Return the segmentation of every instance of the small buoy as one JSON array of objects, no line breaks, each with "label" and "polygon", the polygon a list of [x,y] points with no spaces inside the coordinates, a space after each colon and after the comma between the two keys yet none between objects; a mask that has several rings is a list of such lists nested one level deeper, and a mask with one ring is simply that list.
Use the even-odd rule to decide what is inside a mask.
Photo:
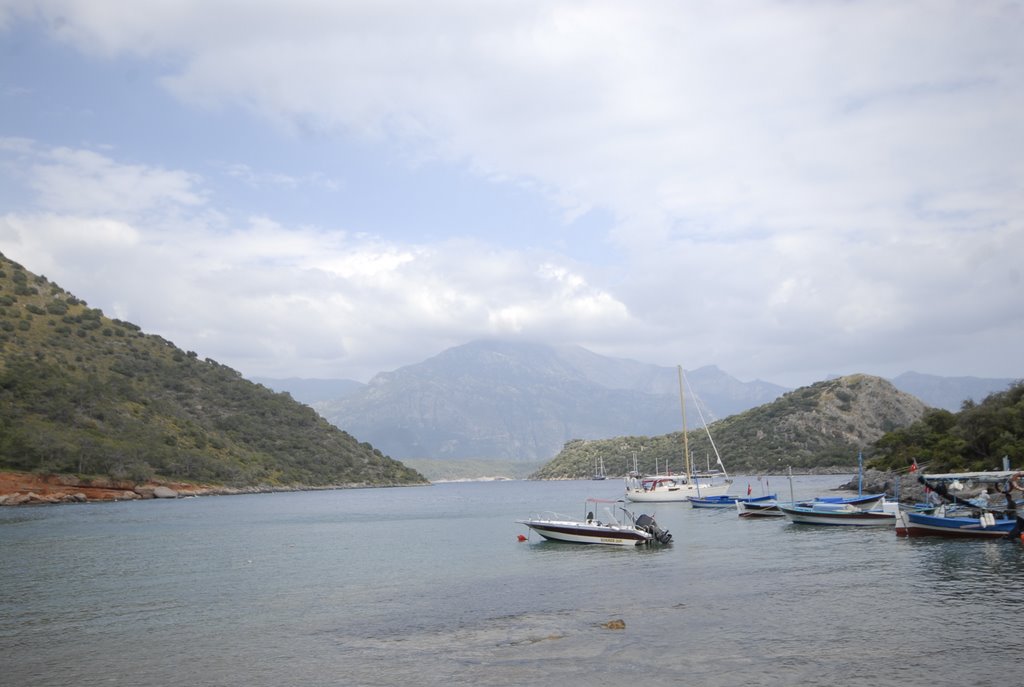
[{"label": "small buoy", "polygon": [[525,535],[521,534],[519,534],[517,538],[519,542],[523,542],[527,541],[527,537]]}]

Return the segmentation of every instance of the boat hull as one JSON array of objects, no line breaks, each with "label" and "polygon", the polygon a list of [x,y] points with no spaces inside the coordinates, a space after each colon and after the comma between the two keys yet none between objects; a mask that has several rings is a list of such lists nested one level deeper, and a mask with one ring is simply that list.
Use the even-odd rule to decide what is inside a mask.
[{"label": "boat hull", "polygon": [[727,495],[720,495],[718,496],[712,496],[690,497],[688,500],[693,508],[730,508],[734,507],[735,501],[735,497],[731,497]]},{"label": "boat hull", "polygon": [[633,528],[592,525],[567,521],[524,520],[520,522],[544,538],[549,540],[583,544],[596,544],[622,546],[635,546],[647,543],[653,538],[650,534]]},{"label": "boat hull", "polygon": [[690,497],[689,501],[694,508],[723,508],[730,509],[735,508],[737,503],[773,503],[777,496],[773,494],[756,497],[741,497],[726,495],[711,496],[703,495],[699,497]]},{"label": "boat hull", "polygon": [[700,485],[699,489],[695,484],[684,483],[665,487],[660,486],[646,490],[641,487],[627,486],[625,497],[629,500],[635,502],[686,502],[693,498],[725,495],[729,488],[730,484],[712,485]]}]

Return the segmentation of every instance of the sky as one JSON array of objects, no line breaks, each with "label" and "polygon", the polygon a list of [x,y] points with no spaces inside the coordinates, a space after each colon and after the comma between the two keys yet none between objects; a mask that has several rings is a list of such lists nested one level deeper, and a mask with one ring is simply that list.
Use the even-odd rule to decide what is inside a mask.
[{"label": "sky", "polygon": [[0,0],[0,252],[96,307],[252,377],[371,378],[473,340],[492,338],[579,345],[603,355],[690,369],[712,364],[745,381],[759,379],[793,387],[856,371],[890,377],[909,371],[948,376],[1024,378],[1024,2],[928,0],[740,0],[719,2],[543,0],[150,0]]}]

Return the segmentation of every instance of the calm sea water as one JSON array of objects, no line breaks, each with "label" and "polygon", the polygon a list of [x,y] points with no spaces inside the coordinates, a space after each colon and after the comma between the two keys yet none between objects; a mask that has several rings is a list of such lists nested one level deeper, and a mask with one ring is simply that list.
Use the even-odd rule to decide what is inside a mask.
[{"label": "calm sea water", "polygon": [[[733,511],[695,510],[685,504],[638,504],[674,534],[674,544],[660,549],[623,549],[516,540],[528,530],[513,521],[547,509],[582,517],[586,496],[614,498],[621,494],[622,482],[512,482],[441,484],[424,488],[329,491],[124,503],[0,509],[0,685],[205,685],[254,687],[292,685],[737,685],[998,685],[1017,684],[1023,671],[1024,547],[1016,543],[898,539],[891,530],[822,528],[739,519]],[[826,492],[844,477],[797,477],[793,487],[798,498]],[[786,479],[772,478],[772,488],[788,499]],[[626,630],[606,630],[601,623],[622,618]]]}]

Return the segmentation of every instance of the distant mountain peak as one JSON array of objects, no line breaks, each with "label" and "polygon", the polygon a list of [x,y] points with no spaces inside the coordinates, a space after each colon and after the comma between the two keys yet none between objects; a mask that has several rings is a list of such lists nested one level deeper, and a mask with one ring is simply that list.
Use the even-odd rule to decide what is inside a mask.
[{"label": "distant mountain peak", "polygon": [[[603,356],[579,346],[551,346],[534,342],[485,339],[450,348],[420,363],[374,376],[369,386],[333,403],[321,404],[320,410],[330,421],[400,458],[500,458],[526,460],[549,460],[568,440],[598,438],[621,434],[649,434],[678,429],[680,415],[676,369]],[[690,381],[711,417],[727,415],[777,397],[785,388],[761,382],[745,384],[721,372],[716,366],[706,366]]]}]

